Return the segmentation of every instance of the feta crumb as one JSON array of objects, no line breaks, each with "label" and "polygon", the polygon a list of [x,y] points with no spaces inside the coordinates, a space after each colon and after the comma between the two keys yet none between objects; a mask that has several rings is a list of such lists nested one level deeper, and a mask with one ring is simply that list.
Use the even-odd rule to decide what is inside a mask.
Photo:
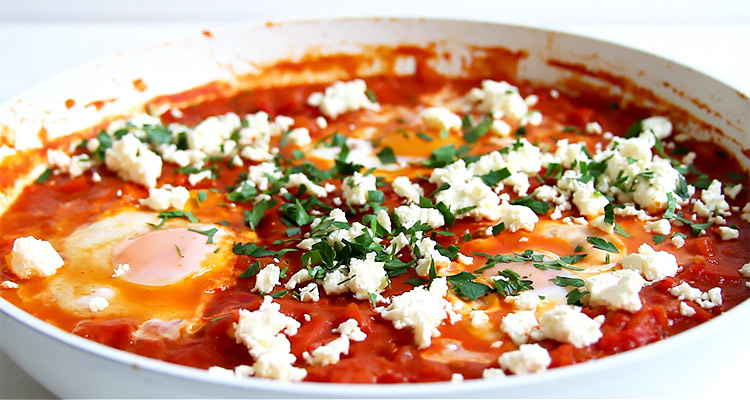
[{"label": "feta crumb", "polygon": [[13,244],[11,253],[7,257],[8,266],[13,273],[21,279],[26,279],[37,276],[44,277],[54,275],[58,269],[65,264],[62,258],[49,242],[31,236],[16,238]]},{"label": "feta crumb", "polygon": [[722,226],[718,228],[718,230],[722,240],[731,240],[739,238],[739,230],[735,229],[731,227],[723,226]]},{"label": "feta crumb", "polygon": [[101,311],[107,308],[110,304],[106,298],[102,296],[94,296],[89,299],[88,306],[89,310],[94,313]]},{"label": "feta crumb", "polygon": [[400,176],[395,178],[392,184],[393,189],[396,194],[401,197],[406,198],[408,202],[415,203],[419,203],[420,197],[424,195],[424,191],[420,185],[411,182],[408,177]]},{"label": "feta crumb", "polygon": [[646,282],[637,271],[626,269],[611,272],[607,272],[589,277],[584,280],[586,289],[589,293],[589,306],[594,307],[603,305],[612,310],[623,309],[631,312],[635,312],[641,309],[642,305],[638,294]]},{"label": "feta crumb", "polygon": [[511,126],[503,120],[495,119],[497,120],[493,120],[489,128],[490,133],[494,134],[501,137],[505,137],[509,136],[512,130]]},{"label": "feta crumb", "polygon": [[267,264],[264,268],[260,270],[256,276],[256,281],[254,289],[259,291],[263,293],[271,293],[275,286],[279,284],[279,280],[280,270],[278,266],[274,264]]},{"label": "feta crumb", "polygon": [[263,302],[258,310],[252,312],[244,309],[239,309],[239,321],[233,324],[234,336],[238,343],[244,343],[255,362],[252,367],[256,376],[287,381],[301,381],[307,374],[305,369],[293,367],[296,358],[291,352],[291,345],[287,337],[295,335],[300,327],[300,323],[280,312],[280,305],[274,302],[270,296],[265,296]]},{"label": "feta crumb", "polygon": [[560,342],[569,343],[578,348],[594,344],[603,336],[599,328],[604,321],[604,316],[599,316],[593,319],[581,312],[581,307],[563,305],[558,305],[553,308],[543,313],[539,319],[539,329],[532,332],[531,337],[536,340],[547,339],[553,339]]},{"label": "feta crumb", "polygon": [[304,287],[299,291],[300,297],[300,302],[318,302],[320,299],[319,289],[317,284],[313,282]]},{"label": "feta crumb", "polygon": [[351,340],[356,342],[360,342],[365,340],[367,336],[360,328],[356,319],[351,318],[339,324],[339,326],[332,331],[335,333],[339,333],[343,336],[347,337]]},{"label": "feta crumb", "polygon": [[158,178],[161,176],[162,166],[162,159],[131,133],[129,133],[113,143],[112,147],[106,150],[105,155],[105,163],[108,168],[116,173],[121,179],[134,182],[142,185],[148,188],[154,187]]},{"label": "feta crumb", "polygon": [[88,155],[84,154],[75,156],[70,156],[62,151],[52,149],[47,152],[48,163],[51,167],[62,173],[67,173],[72,177],[76,177],[81,175],[93,165]]},{"label": "feta crumb", "polygon": [[691,286],[686,282],[684,282],[674,287],[669,290],[670,294],[677,297],[679,301],[680,300],[685,300],[696,301],[700,299],[702,294],[701,290]]},{"label": "feta crumb", "polygon": [[689,317],[695,315],[696,313],[695,309],[683,301],[682,300],[679,304],[679,310],[681,315]]},{"label": "feta crumb", "polygon": [[495,119],[505,115],[518,120],[528,113],[528,106],[524,100],[520,95],[517,88],[504,81],[500,82],[485,79],[482,83],[482,89],[474,88],[469,92],[468,99],[471,103],[479,103],[476,107],[477,111],[484,113],[492,113]]},{"label": "feta crumb", "polygon": [[515,296],[507,296],[504,301],[507,303],[512,303],[516,309],[523,310],[535,310],[540,302],[542,301],[540,297],[536,294],[529,291],[522,291],[519,295]]},{"label": "feta crumb", "polygon": [[668,235],[671,230],[671,225],[668,219],[661,219],[659,220],[645,223],[644,226],[646,232],[652,232],[663,235]]},{"label": "feta crumb", "polygon": [[443,107],[429,107],[424,109],[419,113],[419,117],[426,126],[431,129],[451,131],[460,129],[462,125],[461,117],[455,114],[449,110]]},{"label": "feta crumb", "polygon": [[641,120],[642,131],[645,132],[651,131],[657,137],[662,140],[670,136],[672,132],[672,125],[669,119],[665,117],[658,116],[654,116]]},{"label": "feta crumb", "polygon": [[1,283],[0,284],[0,288],[7,289],[17,289],[19,286],[19,284],[15,282],[8,280],[6,280]]},{"label": "feta crumb", "polygon": [[325,366],[334,364],[340,361],[341,355],[348,354],[350,345],[350,342],[347,336],[342,335],[332,341],[313,350],[312,354],[305,352],[303,353],[303,357],[308,364],[315,366]]},{"label": "feta crumb", "polygon": [[585,126],[585,132],[591,134],[598,134],[598,135],[603,133],[603,130],[601,126],[598,122],[588,122]]},{"label": "feta crumb", "polygon": [[341,187],[342,187],[343,196],[346,200],[347,204],[352,205],[362,205],[366,203],[368,199],[367,198],[368,191],[373,191],[377,190],[376,185],[376,177],[373,175],[363,175],[356,171],[353,175],[345,179]]},{"label": "feta crumb", "polygon": [[460,383],[464,381],[464,377],[462,374],[458,373],[453,373],[451,377],[451,383],[455,384]]},{"label": "feta crumb", "polygon": [[285,289],[292,290],[298,285],[306,282],[311,280],[311,276],[306,268],[302,268],[290,277],[290,278],[285,285]]},{"label": "feta crumb", "polygon": [[380,224],[387,232],[391,232],[392,228],[391,220],[387,210],[386,209],[382,209],[377,213],[376,217],[378,224]]},{"label": "feta crumb", "polygon": [[328,195],[328,191],[322,186],[318,185],[313,182],[303,173],[300,172],[289,175],[289,180],[286,186],[288,188],[303,186],[313,195],[319,198],[323,198]]},{"label": "feta crumb", "polygon": [[190,174],[188,176],[188,182],[191,186],[195,186],[196,185],[200,182],[207,179],[212,179],[213,174],[211,170],[204,170],[199,172]]},{"label": "feta crumb", "polygon": [[482,375],[483,379],[495,379],[504,378],[507,376],[501,368],[487,368],[483,370]]},{"label": "feta crumb", "polygon": [[161,188],[149,188],[149,197],[145,199],[141,199],[139,203],[156,211],[164,211],[171,208],[179,210],[182,210],[190,197],[189,191],[185,188],[181,186],[174,187],[168,184],[164,184]]},{"label": "feta crumb", "polygon": [[734,200],[739,194],[742,190],[743,185],[741,184],[736,184],[734,185],[725,185],[724,188],[724,194]]},{"label": "feta crumb", "polygon": [[486,312],[481,310],[475,310],[470,312],[471,325],[476,328],[486,325],[490,322],[490,319]]},{"label": "feta crumb", "polygon": [[547,350],[538,344],[521,344],[518,350],[504,353],[499,357],[498,361],[501,367],[510,371],[516,374],[524,374],[546,370],[551,363],[551,358]]},{"label": "feta crumb", "polygon": [[442,277],[432,281],[428,290],[420,286],[402,294],[391,298],[391,304],[386,307],[379,307],[375,309],[383,318],[392,321],[395,328],[400,329],[408,327],[413,330],[415,342],[421,350],[430,346],[432,337],[440,336],[440,332],[437,328],[448,317],[452,323],[461,319],[460,314],[456,314],[451,303],[444,298],[448,289],[446,277]]},{"label": "feta crumb", "polygon": [[521,205],[515,205],[504,203],[499,206],[500,217],[500,221],[504,223],[506,228],[511,232],[515,232],[521,229],[532,232],[536,224],[540,220],[531,208]]},{"label": "feta crumb", "polygon": [[321,129],[325,129],[328,125],[327,120],[322,116],[318,116],[315,121],[317,126]]},{"label": "feta crumb", "polygon": [[121,276],[130,270],[130,265],[125,263],[122,263],[118,264],[116,268],[115,268],[111,277],[115,278]]},{"label": "feta crumb", "polygon": [[628,255],[621,260],[621,265],[625,268],[635,270],[641,273],[648,281],[658,281],[670,276],[674,276],[678,269],[677,259],[673,255],[664,251],[657,252],[651,247],[645,243],[638,248],[638,253],[633,253]]},{"label": "feta crumb", "polygon": [[424,223],[429,225],[434,229],[438,228],[446,224],[443,214],[439,210],[432,208],[422,208],[415,204],[410,204],[408,205],[400,206],[394,209],[395,214],[404,228],[408,229],[415,225],[418,222]]},{"label": "feta crumb", "polygon": [[92,174],[91,178],[93,182],[101,182],[102,178],[100,174],[98,172],[94,171]]},{"label": "feta crumb", "polygon": [[[422,256],[417,262],[417,265],[414,271],[420,276],[425,277],[429,275],[429,270],[432,264],[434,264],[437,272],[441,271],[441,269],[450,267],[451,263],[450,259],[439,252],[436,248],[437,243],[429,238],[422,238],[415,243],[416,248]],[[417,251],[413,250],[413,255],[417,257]]]},{"label": "feta crumb", "polygon": [[347,278],[346,285],[354,294],[356,299],[365,300],[369,298],[369,293],[381,293],[388,284],[387,273],[384,268],[385,262],[375,262],[376,252],[369,252],[364,260],[356,259],[351,260],[349,266],[349,273]]},{"label": "feta crumb", "polygon": [[606,216],[602,215],[595,218],[589,222],[589,225],[602,231],[602,232],[609,233],[613,233],[614,231],[614,224],[609,224],[605,222],[605,217]]},{"label": "feta crumb", "polygon": [[354,111],[364,109],[377,111],[380,109],[380,105],[371,101],[366,94],[367,87],[365,81],[360,79],[356,79],[348,82],[337,81],[322,92],[316,92],[310,95],[307,100],[308,105],[319,108],[320,112],[330,119],[335,119],[340,115],[350,111]]},{"label": "feta crumb", "polygon": [[506,333],[516,345],[527,343],[530,333],[540,325],[533,310],[524,310],[513,313],[510,313],[503,317],[500,327],[502,331]]},{"label": "feta crumb", "polygon": [[740,274],[744,277],[746,278],[750,278],[750,262],[749,262],[745,264],[739,269]]},{"label": "feta crumb", "polygon": [[305,146],[311,143],[311,139],[308,128],[297,128],[292,130],[287,134],[287,138],[290,144],[300,147]]},{"label": "feta crumb", "polygon": [[676,248],[682,248],[685,244],[686,243],[684,238],[681,236],[673,236],[670,241]]},{"label": "feta crumb", "polygon": [[474,259],[465,255],[464,254],[459,252],[458,254],[457,252],[456,260],[460,263],[467,266],[472,265],[474,261]]}]

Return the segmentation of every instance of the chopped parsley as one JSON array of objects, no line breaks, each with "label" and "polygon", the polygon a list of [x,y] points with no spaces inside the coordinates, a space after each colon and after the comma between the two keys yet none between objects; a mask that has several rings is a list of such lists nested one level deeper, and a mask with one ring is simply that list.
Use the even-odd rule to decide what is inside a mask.
[{"label": "chopped parsley", "polygon": [[586,238],[588,242],[592,244],[594,248],[613,253],[620,253],[616,246],[612,243],[602,238],[598,237],[590,237],[592,236]]}]

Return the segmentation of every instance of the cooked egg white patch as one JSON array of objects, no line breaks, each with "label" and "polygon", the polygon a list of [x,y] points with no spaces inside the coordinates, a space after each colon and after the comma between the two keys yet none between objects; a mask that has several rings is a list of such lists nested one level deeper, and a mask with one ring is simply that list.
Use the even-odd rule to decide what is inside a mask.
[{"label": "cooked egg white patch", "polygon": [[[158,213],[132,210],[107,216],[87,226],[83,226],[61,241],[60,251],[69,264],[49,280],[47,290],[41,293],[20,293],[22,295],[57,304],[61,309],[80,316],[101,315],[143,318],[159,318],[165,320],[192,318],[199,315],[202,294],[231,281],[235,256],[230,249],[235,237],[234,233],[225,227],[201,223],[192,223],[184,219],[171,219],[157,230],[153,225],[159,222]],[[103,298],[110,304],[106,307],[92,306],[103,303]]]}]

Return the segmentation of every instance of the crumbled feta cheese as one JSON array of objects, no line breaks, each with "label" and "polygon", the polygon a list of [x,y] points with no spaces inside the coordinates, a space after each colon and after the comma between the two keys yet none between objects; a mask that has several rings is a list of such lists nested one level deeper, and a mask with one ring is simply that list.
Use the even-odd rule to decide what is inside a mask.
[{"label": "crumbled feta cheese", "polygon": [[723,226],[718,228],[719,233],[723,241],[724,240],[731,240],[739,238],[739,230],[733,228],[731,227]]},{"label": "crumbled feta cheese", "polygon": [[510,371],[516,374],[524,374],[546,370],[551,363],[551,358],[547,350],[538,344],[522,344],[517,350],[504,353],[499,357],[498,361],[501,367]]},{"label": "crumbled feta cheese", "polygon": [[130,270],[130,265],[125,263],[121,263],[117,265],[117,266],[114,270],[112,275],[110,276],[114,278],[121,276]]},{"label": "crumbled feta cheese", "polygon": [[602,231],[603,232],[610,234],[614,232],[614,224],[609,224],[605,222],[605,217],[606,216],[602,215],[595,218],[589,222],[589,225]]},{"label": "crumbled feta cheese", "polygon": [[317,284],[313,282],[302,288],[301,288],[299,292],[300,296],[299,298],[301,302],[318,302],[320,299],[319,289]]},{"label": "crumbled feta cheese", "polygon": [[499,206],[500,216],[499,218],[501,222],[505,224],[506,229],[511,232],[515,232],[521,229],[532,232],[536,223],[540,220],[531,208],[521,205],[513,205],[508,203],[504,203]]},{"label": "crumbled feta cheese", "polygon": [[[430,238],[421,238],[415,245],[422,257],[417,261],[417,265],[414,271],[420,276],[425,277],[429,275],[429,270],[432,264],[434,263],[436,270],[439,271],[443,268],[447,268],[450,267],[451,263],[450,259],[439,252],[435,247],[438,244]],[[416,250],[414,254],[416,258]]]},{"label": "crumbled feta cheese", "polygon": [[543,313],[539,319],[539,329],[532,332],[530,336],[536,340],[547,339],[553,339],[561,342],[573,344],[577,349],[598,342],[602,335],[599,328],[604,321],[604,316],[599,316],[593,319],[581,312],[581,307],[562,305],[558,305],[553,308]]},{"label": "crumbled feta cheese", "polygon": [[479,310],[475,310],[470,312],[471,325],[476,328],[486,325],[490,322],[489,316],[485,311]]},{"label": "crumbled feta cheese", "polygon": [[515,119],[521,119],[528,111],[528,107],[526,103],[519,93],[517,87],[513,86],[506,82],[498,82],[490,80],[484,80],[482,83],[482,88],[473,88],[469,93],[468,98],[471,103],[478,103],[475,108],[482,113],[492,113],[494,118],[500,118],[503,114]]},{"label": "crumbled feta cheese", "polygon": [[378,224],[380,224],[387,232],[391,232],[392,228],[391,220],[387,210],[386,209],[382,209],[377,213],[376,217]]},{"label": "crumbled feta cheese", "polygon": [[461,117],[455,114],[449,110],[443,107],[431,107],[423,109],[419,114],[419,117],[426,126],[431,129],[452,131],[460,129],[462,125]]},{"label": "crumbled feta cheese", "polygon": [[394,213],[398,218],[401,224],[404,228],[408,229],[415,225],[418,222],[430,225],[434,229],[438,228],[445,225],[445,218],[439,210],[432,208],[422,208],[415,204],[410,204],[408,205],[400,206],[394,209]]},{"label": "crumbled feta cheese", "polygon": [[489,128],[489,132],[496,135],[501,137],[505,137],[509,136],[512,130],[511,126],[503,120],[493,120]]},{"label": "crumbled feta cheese", "polygon": [[440,336],[440,332],[437,328],[448,317],[452,323],[461,319],[460,314],[456,314],[451,303],[444,298],[448,289],[446,278],[442,277],[432,281],[428,290],[420,286],[402,294],[391,298],[391,303],[386,307],[379,307],[375,309],[383,318],[392,321],[395,328],[400,329],[408,327],[413,330],[415,342],[421,350],[430,346],[432,337]]},{"label": "crumbled feta cheese", "polygon": [[408,177],[400,176],[395,178],[392,184],[393,189],[396,194],[401,197],[406,198],[408,202],[415,203],[419,203],[420,197],[424,195],[424,191],[420,185],[411,182]]},{"label": "crumbled feta cheese", "polygon": [[652,232],[663,235],[668,235],[671,230],[671,225],[668,219],[661,219],[659,220],[645,223],[644,226],[646,232]]},{"label": "crumbled feta cheese", "polygon": [[732,199],[735,199],[742,190],[743,185],[741,184],[736,184],[734,185],[725,185],[724,188],[724,194]]},{"label": "crumbled feta cheese", "polygon": [[585,132],[591,134],[602,134],[603,130],[601,126],[598,122],[590,122],[585,125]]},{"label": "crumbled feta cheese", "polygon": [[[4,158],[15,154],[16,150],[12,148],[5,145],[1,145],[3,146],[0,146],[0,161]],[[97,147],[98,149],[98,144]]]},{"label": "crumbled feta cheese", "polygon": [[464,265],[472,265],[474,261],[472,257],[469,257],[459,252],[456,257],[456,260],[460,263]]},{"label": "crumbled feta cheese", "polygon": [[44,277],[54,275],[58,269],[65,264],[62,258],[53,247],[51,243],[31,236],[17,238],[14,241],[11,252],[7,259],[8,266],[13,273],[21,279],[26,279],[37,276]]},{"label": "crumbled feta cheese", "polygon": [[744,277],[746,278],[750,278],[750,262],[749,262],[745,264],[739,269],[740,274]]},{"label": "crumbled feta cheese", "polygon": [[307,104],[314,107],[318,107],[325,116],[331,119],[336,119],[338,116],[347,112],[363,109],[378,111],[380,108],[379,104],[371,101],[366,94],[366,82],[360,79],[357,79],[352,81],[346,82],[337,81],[326,89],[324,93],[320,92],[316,92],[310,95],[307,100]]},{"label": "crumbled feta cheese", "polygon": [[704,189],[701,194],[701,200],[710,211],[723,215],[727,214],[729,210],[729,204],[726,202],[722,193],[722,183],[714,179],[707,189]]},{"label": "crumbled feta cheese", "polygon": [[521,118],[520,125],[523,126],[529,125],[533,126],[537,126],[541,124],[543,119],[543,115],[538,111],[529,111]]},{"label": "crumbled feta cheese", "polygon": [[367,198],[368,191],[373,191],[377,190],[376,185],[376,177],[373,175],[363,175],[356,171],[353,175],[343,180],[342,187],[343,196],[346,200],[347,204],[352,205],[362,205],[366,203],[368,199]]},{"label": "crumbled feta cheese", "polygon": [[285,289],[292,290],[298,285],[306,282],[312,279],[307,269],[306,268],[302,268],[290,277],[290,278],[285,285]]},{"label": "crumbled feta cheese", "polygon": [[742,219],[747,222],[750,222],[750,202],[746,203],[742,210],[741,219]]},{"label": "crumbled feta cheese", "polygon": [[345,284],[344,280],[348,279],[348,275],[343,271],[343,268],[339,268],[328,272],[323,279],[323,285],[325,292],[329,295],[340,294],[344,292],[349,288]]},{"label": "crumbled feta cheese", "polygon": [[313,195],[319,198],[323,198],[328,195],[328,191],[322,186],[316,184],[309,179],[305,174],[300,172],[289,175],[289,180],[286,186],[288,188],[303,186]]},{"label": "crumbled feta cheese", "polygon": [[639,296],[641,288],[645,285],[645,281],[638,272],[627,269],[611,272],[607,272],[589,277],[584,280],[586,289],[589,293],[589,303],[590,307],[604,306],[612,310],[623,309],[631,312],[635,312],[641,309],[642,305]]},{"label": "crumbled feta cheese", "polygon": [[485,379],[493,379],[504,378],[507,376],[501,368],[487,368],[483,370],[482,374],[482,378]]},{"label": "crumbled feta cheese", "polygon": [[94,171],[91,178],[93,182],[101,182],[102,178],[101,176],[98,172]]},{"label": "crumbled feta cheese", "polygon": [[91,312],[94,313],[101,311],[105,309],[110,305],[109,301],[105,297],[101,296],[94,296],[89,299],[88,303],[88,307]]},{"label": "crumbled feta cheese", "polygon": [[308,128],[297,128],[290,131],[287,135],[287,139],[289,143],[296,146],[301,147],[305,146],[311,143],[311,139]]},{"label": "crumbled feta cheese", "polygon": [[188,182],[191,186],[195,186],[196,185],[200,182],[207,179],[211,180],[213,175],[211,170],[204,170],[199,172],[191,174],[188,175]]},{"label": "crumbled feta cheese", "polygon": [[672,132],[672,125],[669,119],[665,117],[657,116],[642,119],[641,121],[642,131],[645,132],[651,131],[656,136],[660,139],[664,139],[670,136]]},{"label": "crumbled feta cheese", "polygon": [[451,377],[451,383],[456,384],[464,381],[464,377],[462,374],[458,373],[453,373]]},{"label": "crumbled feta cheese", "polygon": [[648,281],[658,281],[670,276],[674,276],[678,269],[677,259],[673,255],[664,251],[657,252],[651,247],[645,243],[638,248],[638,253],[633,253],[628,255],[621,260],[621,265],[625,268],[635,270],[641,273]]},{"label": "crumbled feta cheese", "polygon": [[1,283],[0,284],[0,288],[7,289],[17,289],[19,286],[19,284],[15,282],[8,280],[6,280]]},{"label": "crumbled feta cheese", "polygon": [[375,262],[376,252],[367,253],[365,260],[356,259],[352,259],[349,265],[349,274],[347,278],[346,285],[354,294],[355,298],[362,300],[369,299],[369,293],[381,293],[388,284],[387,273],[384,268],[384,262]]},{"label": "crumbled feta cheese", "polygon": [[321,129],[325,129],[328,125],[327,120],[322,116],[318,116],[315,121],[317,126]]},{"label": "crumbled feta cheese", "polygon": [[227,114],[208,117],[197,125],[191,130],[187,131],[188,149],[199,150],[210,156],[218,156],[222,153],[221,148],[222,144],[228,140],[236,130],[241,129],[241,121],[239,116],[234,113],[227,113]]},{"label": "crumbled feta cheese", "polygon": [[347,337],[351,340],[356,342],[360,342],[365,340],[367,336],[360,328],[356,319],[351,318],[339,324],[339,326],[332,331],[335,333],[339,333],[343,336]]},{"label": "crumbled feta cheese", "polygon": [[348,354],[350,345],[350,342],[347,336],[342,335],[332,341],[313,350],[312,354],[305,352],[303,353],[303,357],[308,364],[315,366],[325,366],[334,364],[340,361],[341,355]]},{"label": "crumbled feta cheese", "polygon": [[255,362],[252,367],[256,376],[289,381],[301,381],[307,374],[305,369],[293,367],[296,358],[291,352],[291,345],[287,337],[295,335],[300,327],[300,323],[280,312],[280,305],[274,302],[270,296],[265,296],[263,302],[258,310],[252,312],[244,309],[240,309],[238,322],[233,324],[234,336],[238,343],[242,343],[248,348],[249,352],[254,358]]},{"label": "crumbled feta cheese", "polygon": [[685,244],[685,239],[681,236],[673,236],[670,240],[673,245],[677,248],[682,248]]},{"label": "crumbled feta cheese", "polygon": [[141,199],[138,203],[157,211],[164,211],[171,208],[179,210],[182,210],[190,197],[189,191],[185,188],[181,186],[174,187],[168,184],[164,184],[161,188],[149,188],[149,197],[145,199]]},{"label": "crumbled feta cheese", "polygon": [[669,290],[670,294],[678,298],[678,300],[685,300],[696,301],[700,299],[702,294],[701,290],[691,286],[686,282],[684,282],[674,287]]},{"label": "crumbled feta cheese", "polygon": [[530,333],[540,325],[533,310],[522,310],[514,313],[510,313],[503,317],[500,327],[502,331],[506,333],[516,345],[527,343]]},{"label": "crumbled feta cheese", "polygon": [[540,302],[542,301],[540,297],[536,294],[529,291],[522,291],[519,295],[515,296],[509,296],[505,297],[505,303],[512,303],[516,309],[523,310],[535,310]]},{"label": "crumbled feta cheese", "polygon": [[696,313],[695,309],[683,301],[679,303],[679,310],[681,315],[689,317],[695,315]]},{"label": "crumbled feta cheese", "polygon": [[256,276],[256,281],[254,289],[259,291],[263,293],[271,293],[276,285],[280,284],[279,280],[280,270],[278,266],[274,264],[267,264],[264,268],[260,270]]},{"label": "crumbled feta cheese", "polygon": [[162,166],[162,159],[139,140],[131,133],[128,133],[118,140],[113,143],[112,147],[106,150],[105,155],[105,163],[108,168],[116,173],[121,179],[134,182],[149,188],[156,186],[156,180],[161,176]]},{"label": "crumbled feta cheese", "polygon": [[76,177],[81,175],[93,165],[88,155],[84,154],[74,156],[70,156],[61,151],[52,149],[47,152],[48,162],[51,168],[53,168],[62,173],[67,173],[72,177]]}]

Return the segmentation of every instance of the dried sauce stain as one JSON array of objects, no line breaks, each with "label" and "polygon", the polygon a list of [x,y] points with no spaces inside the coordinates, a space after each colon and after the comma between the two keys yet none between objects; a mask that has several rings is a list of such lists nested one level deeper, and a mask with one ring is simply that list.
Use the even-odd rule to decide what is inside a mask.
[{"label": "dried sauce stain", "polygon": [[135,89],[141,92],[145,91],[147,88],[146,84],[144,83],[142,79],[139,78],[132,81],[132,84]]},{"label": "dried sauce stain", "polygon": [[75,105],[75,101],[72,99],[67,99],[65,102],[65,104],[66,108],[70,109],[71,108]]}]

